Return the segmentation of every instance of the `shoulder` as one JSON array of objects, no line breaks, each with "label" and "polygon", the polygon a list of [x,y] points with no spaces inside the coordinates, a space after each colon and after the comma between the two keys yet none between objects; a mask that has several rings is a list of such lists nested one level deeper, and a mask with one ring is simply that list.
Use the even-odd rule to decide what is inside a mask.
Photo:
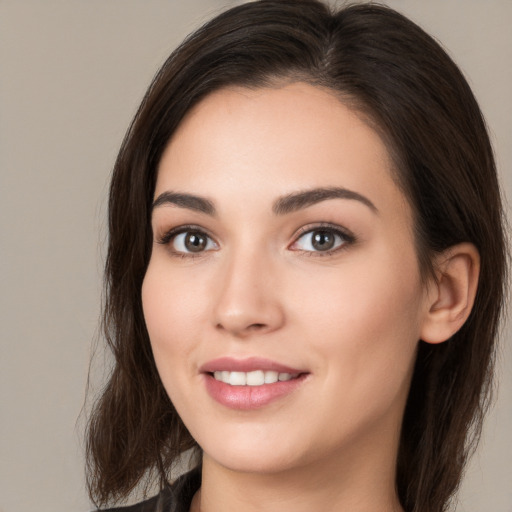
[{"label": "shoulder", "polygon": [[193,470],[181,476],[173,485],[165,487],[159,494],[149,499],[133,505],[99,510],[94,512],[188,512],[194,495],[201,485],[201,468],[198,467]]},{"label": "shoulder", "polygon": [[118,507],[107,509],[103,509],[95,512],[156,512],[162,509],[163,501],[169,501],[165,499],[165,495],[164,490],[157,495],[151,498],[142,502],[132,505],[128,506]]}]

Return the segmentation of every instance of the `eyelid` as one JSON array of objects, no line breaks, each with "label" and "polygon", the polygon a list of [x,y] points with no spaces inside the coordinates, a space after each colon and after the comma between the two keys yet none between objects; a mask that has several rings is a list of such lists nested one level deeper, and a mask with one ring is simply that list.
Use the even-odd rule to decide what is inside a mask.
[{"label": "eyelid", "polygon": [[[288,247],[291,250],[304,253],[310,256],[329,256],[343,249],[357,241],[356,236],[349,230],[339,225],[326,222],[306,225],[300,228],[294,236],[293,241]],[[307,234],[317,231],[328,231],[344,240],[338,247],[323,251],[318,251],[293,248],[300,238]],[[214,236],[210,234],[208,230],[198,225],[189,224],[174,227],[166,231],[154,240],[159,244],[169,246],[172,240],[180,234],[188,232],[197,232],[207,237],[218,249],[219,245]],[[196,253],[191,252],[177,251],[169,247],[169,251],[174,255],[180,257],[199,257],[211,251],[212,249],[207,250]]]},{"label": "eyelid", "polygon": [[[213,236],[203,227],[196,225],[182,225],[171,228],[155,239],[156,243],[166,246],[168,246],[178,235],[189,232],[196,232],[205,236],[214,243],[217,249],[219,245]],[[174,255],[181,257],[197,257],[203,255],[212,249],[203,251],[197,253],[177,251],[169,247],[169,251]]]},{"label": "eyelid", "polygon": [[[309,256],[328,256],[346,248],[349,245],[351,245],[357,241],[356,236],[349,230],[336,224],[321,222],[316,224],[309,224],[300,228],[296,234],[292,243],[289,247],[292,250],[306,254]],[[316,231],[327,231],[343,239],[343,243],[336,247],[335,248],[323,251],[319,251],[300,249],[295,249],[291,248],[305,235]]]}]

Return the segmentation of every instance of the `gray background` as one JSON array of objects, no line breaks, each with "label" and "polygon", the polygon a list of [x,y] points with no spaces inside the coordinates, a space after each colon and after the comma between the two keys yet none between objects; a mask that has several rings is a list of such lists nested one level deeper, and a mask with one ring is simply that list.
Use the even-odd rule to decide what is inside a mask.
[{"label": "gray background", "polygon": [[[99,311],[107,187],[110,170],[124,132],[153,74],[173,48],[188,33],[223,7],[237,2],[216,0],[0,0],[0,316],[0,512],[86,512],[90,507],[84,489],[80,412],[83,405],[89,359]],[[467,75],[489,123],[506,195],[512,198],[512,29],[512,0],[390,0],[386,3],[410,16],[441,41]],[[458,512],[512,512],[512,364],[511,329],[507,328],[499,361],[500,383],[497,403],[488,420],[481,446],[469,469],[458,504]]]}]

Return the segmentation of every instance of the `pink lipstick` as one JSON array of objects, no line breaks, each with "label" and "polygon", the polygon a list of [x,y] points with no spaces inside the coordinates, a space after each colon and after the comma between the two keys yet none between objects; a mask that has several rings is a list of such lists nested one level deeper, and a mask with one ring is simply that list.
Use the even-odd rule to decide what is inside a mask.
[{"label": "pink lipstick", "polygon": [[294,368],[267,359],[254,357],[241,360],[228,357],[223,357],[211,361],[203,365],[200,370],[203,375],[207,391],[211,397],[221,404],[232,409],[249,410],[257,409],[291,393],[300,387],[309,373],[301,369]]}]

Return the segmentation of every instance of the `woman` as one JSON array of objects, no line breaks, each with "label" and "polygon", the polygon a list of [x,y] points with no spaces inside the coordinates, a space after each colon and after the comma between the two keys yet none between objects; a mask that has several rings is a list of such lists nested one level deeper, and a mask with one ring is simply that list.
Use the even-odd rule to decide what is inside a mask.
[{"label": "woman", "polygon": [[[160,478],[162,493],[132,510],[262,510],[443,511],[448,507],[480,427],[487,402],[505,279],[505,248],[500,197],[491,147],[480,111],[463,75],[436,42],[410,21],[390,9],[373,5],[350,6],[334,13],[317,1],[261,1],[233,7],[196,32],[168,59],[152,83],[123,143],[112,178],[109,217],[110,241],[106,272],[105,334],[116,359],[112,375],[92,415],[88,440],[90,496],[100,505],[125,498],[144,476]],[[170,469],[190,447],[196,452],[195,469],[171,486],[167,483]]]}]

